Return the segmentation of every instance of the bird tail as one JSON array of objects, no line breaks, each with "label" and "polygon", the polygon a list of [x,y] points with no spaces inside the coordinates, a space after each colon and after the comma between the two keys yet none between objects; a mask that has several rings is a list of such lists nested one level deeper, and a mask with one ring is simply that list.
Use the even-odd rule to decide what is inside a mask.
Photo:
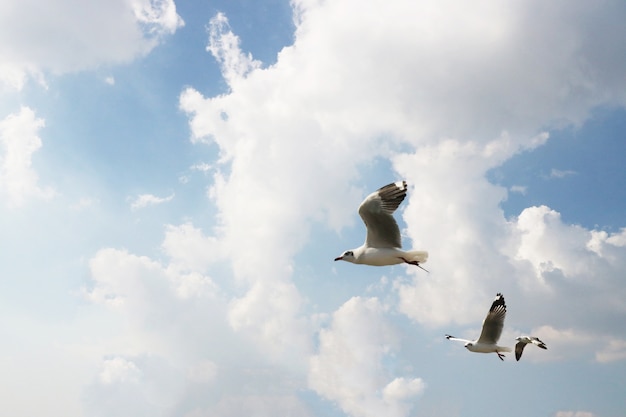
[{"label": "bird tail", "polygon": [[509,347],[505,347],[499,346],[497,347],[498,351],[503,352],[510,352],[513,350]]},{"label": "bird tail", "polygon": [[426,251],[410,251],[406,252],[408,256],[407,260],[411,261],[415,261],[419,263],[424,263],[427,261],[428,257],[428,252]]}]

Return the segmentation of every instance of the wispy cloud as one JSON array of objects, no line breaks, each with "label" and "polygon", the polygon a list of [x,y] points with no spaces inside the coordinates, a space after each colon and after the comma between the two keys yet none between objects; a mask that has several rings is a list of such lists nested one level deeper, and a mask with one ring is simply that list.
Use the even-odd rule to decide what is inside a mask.
[{"label": "wispy cloud", "polygon": [[514,185],[509,188],[510,192],[522,194],[522,195],[526,195],[528,188],[527,186],[515,185]]},{"label": "wispy cloud", "polygon": [[131,209],[136,210],[144,208],[148,206],[158,205],[161,204],[166,203],[170,201],[175,197],[174,193],[166,197],[158,197],[154,195],[150,194],[141,194],[136,197],[131,203]]},{"label": "wispy cloud", "polygon": [[559,179],[578,174],[576,173],[578,172],[571,170],[561,170],[553,168],[549,174],[549,178],[554,178]]}]

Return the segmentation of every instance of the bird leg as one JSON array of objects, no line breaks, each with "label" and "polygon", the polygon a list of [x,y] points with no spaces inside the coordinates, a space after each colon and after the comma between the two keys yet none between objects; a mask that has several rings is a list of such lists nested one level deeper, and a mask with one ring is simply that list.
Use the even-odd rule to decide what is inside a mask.
[{"label": "bird leg", "polygon": [[429,271],[422,267],[419,263],[420,262],[414,261],[409,261],[403,257],[399,257],[406,263],[409,264],[414,265],[427,272],[428,274],[429,272]]},{"label": "bird leg", "polygon": [[502,354],[501,353],[496,351],[497,354],[500,359],[501,360],[503,361],[505,356],[506,355]]}]

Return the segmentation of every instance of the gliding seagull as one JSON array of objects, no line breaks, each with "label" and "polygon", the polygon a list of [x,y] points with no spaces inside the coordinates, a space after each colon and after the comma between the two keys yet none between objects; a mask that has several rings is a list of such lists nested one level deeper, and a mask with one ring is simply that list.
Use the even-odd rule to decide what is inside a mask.
[{"label": "gliding seagull", "polygon": [[527,344],[533,344],[545,350],[547,347],[544,342],[542,342],[539,338],[531,336],[520,336],[515,339],[519,342],[515,346],[515,352],[516,360],[519,361],[522,355],[524,349]]},{"label": "gliding seagull", "polygon": [[502,361],[505,355],[499,352],[510,352],[511,348],[498,346],[497,344],[502,332],[506,311],[506,307],[504,298],[502,294],[498,293],[486,317],[483,322],[482,330],[480,336],[477,340],[473,341],[462,339],[449,335],[445,335],[446,339],[465,342],[465,346],[470,352],[489,353],[495,352]]},{"label": "gliding seagull", "polygon": [[426,262],[428,257],[428,251],[402,251],[401,246],[401,234],[393,213],[404,199],[407,191],[406,181],[389,184],[370,194],[361,204],[358,211],[367,229],[365,243],[358,248],[346,251],[340,256],[334,259],[336,261],[341,260],[357,264],[363,264],[375,266],[391,265],[405,263],[417,266],[425,270],[420,264]]}]

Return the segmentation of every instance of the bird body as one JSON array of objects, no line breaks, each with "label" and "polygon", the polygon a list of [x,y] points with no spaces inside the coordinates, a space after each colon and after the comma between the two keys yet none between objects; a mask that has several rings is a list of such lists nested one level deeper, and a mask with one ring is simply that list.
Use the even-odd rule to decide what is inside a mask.
[{"label": "bird body", "polygon": [[399,248],[372,248],[364,245],[344,254],[334,260],[342,260],[357,264],[362,264],[374,266],[382,266],[416,262],[417,264],[426,262],[429,253],[425,251],[405,251]]},{"label": "bird body", "polygon": [[361,204],[358,211],[367,229],[366,238],[364,244],[357,248],[346,251],[334,260],[341,260],[357,264],[377,266],[393,265],[403,263],[415,265],[423,269],[420,265],[428,260],[428,251],[405,251],[401,249],[401,236],[399,228],[393,214],[397,208],[406,196],[407,188],[406,181],[389,184],[368,195]]},{"label": "bird body", "polygon": [[523,353],[524,348],[528,344],[533,344],[544,350],[548,348],[547,347],[544,342],[542,342],[539,338],[531,336],[520,336],[515,339],[519,342],[515,346],[515,352],[516,360],[519,361]]},{"label": "bird body", "polygon": [[444,335],[449,340],[455,340],[464,342],[467,349],[472,352],[485,353],[496,353],[501,360],[505,357],[501,352],[510,352],[511,348],[503,346],[499,346],[497,343],[501,335],[506,314],[506,306],[504,298],[502,294],[498,293],[495,298],[487,315],[483,322],[482,330],[478,339],[472,341],[455,337],[450,335]]}]

